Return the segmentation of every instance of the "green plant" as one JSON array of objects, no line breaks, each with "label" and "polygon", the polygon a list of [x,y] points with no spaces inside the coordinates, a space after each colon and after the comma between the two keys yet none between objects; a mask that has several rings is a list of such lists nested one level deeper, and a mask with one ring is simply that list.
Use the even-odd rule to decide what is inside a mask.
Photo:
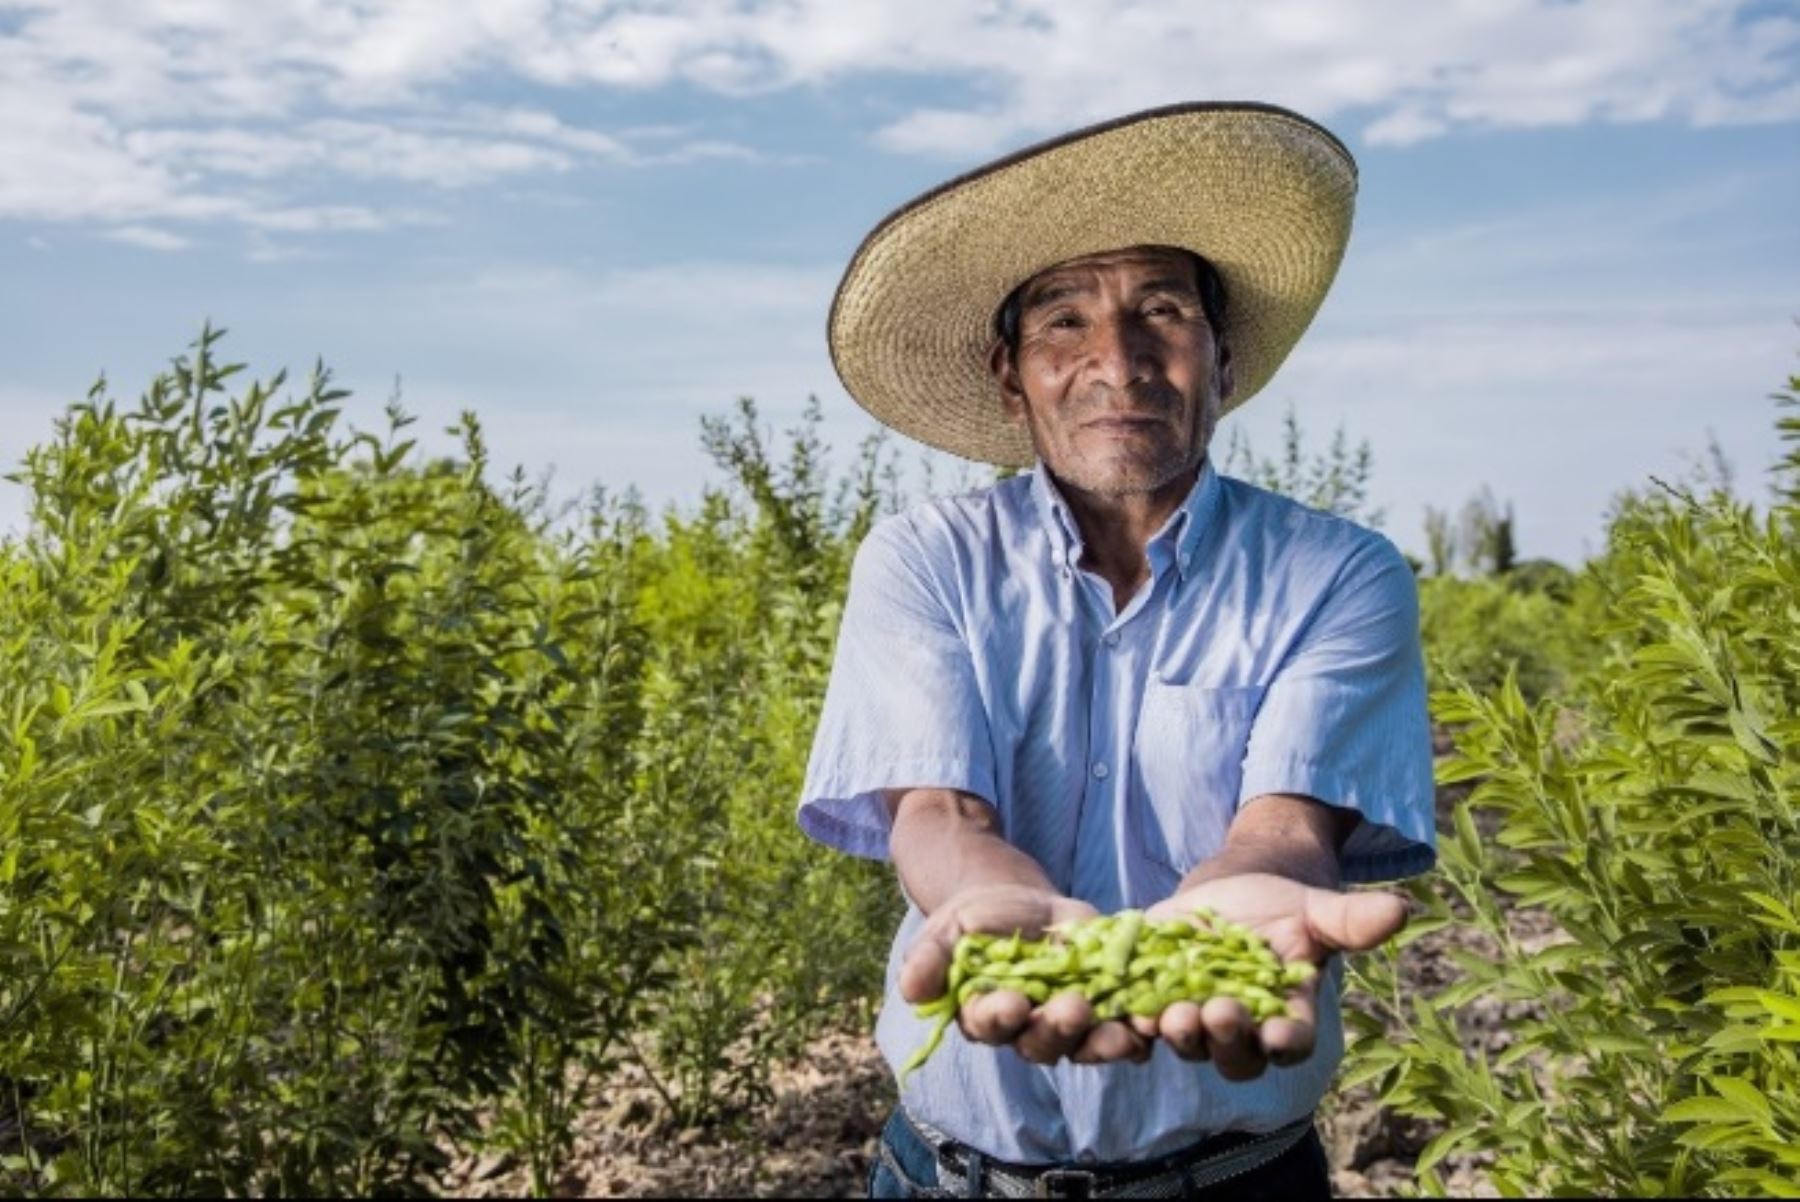
[{"label": "green plant", "polygon": [[[453,1145],[515,1151],[546,1191],[570,1141],[571,1118],[622,1057],[646,1054],[686,1082],[675,1117],[699,1122],[760,1089],[773,1060],[837,1013],[875,997],[896,895],[878,871],[806,850],[790,816],[849,556],[878,503],[878,463],[834,487],[816,445],[799,441],[785,473],[754,456],[733,463],[752,498],[748,509],[716,493],[697,516],[654,526],[636,504],[595,501],[571,524],[520,478],[492,487],[479,424],[464,416],[455,458],[424,460],[397,405],[378,435],[345,430],[342,393],[321,368],[292,396],[282,378],[242,386],[210,329],[128,409],[98,386],[23,463],[31,526],[0,546],[0,1123],[15,1139],[0,1159],[10,1188],[63,1193],[413,1193],[431,1190]],[[825,965],[805,957],[806,934],[822,930],[859,951]]]},{"label": "green plant", "polygon": [[1223,470],[1256,485],[1292,498],[1307,506],[1350,519],[1371,527],[1379,527],[1384,519],[1381,510],[1369,506],[1368,485],[1373,469],[1372,449],[1365,439],[1352,450],[1343,427],[1338,427],[1324,452],[1307,452],[1304,435],[1294,410],[1290,407],[1284,418],[1280,459],[1258,456],[1243,431],[1234,426],[1223,459]]},{"label": "green plant", "polygon": [[1534,700],[1566,689],[1591,653],[1589,644],[1571,619],[1571,607],[1552,592],[1513,587],[1510,578],[1499,580],[1436,575],[1419,580],[1421,635],[1431,682],[1436,690],[1460,681],[1483,693],[1494,691],[1510,673],[1529,700]]},{"label": "green plant", "polygon": [[[1435,715],[1455,729],[1456,754],[1439,769],[1442,783],[1476,782],[1457,810],[1438,879],[1416,890],[1426,912],[1407,937],[1453,928],[1472,946],[1454,955],[1461,977],[1440,990],[1405,996],[1394,956],[1366,958],[1358,972],[1360,1008],[1346,1082],[1375,1081],[1389,1106],[1445,1124],[1416,1166],[1422,1187],[1441,1193],[1435,1167],[1448,1152],[1484,1153],[1492,1181],[1508,1194],[1792,1194],[1800,1185],[1800,924],[1800,608],[1800,518],[1793,493],[1800,457],[1790,450],[1778,475],[1778,502],[1766,516],[1720,492],[1702,500],[1675,493],[1628,498],[1613,519],[1608,550],[1583,576],[1601,653],[1568,702],[1528,702],[1512,678],[1491,690],[1462,687],[1436,696]],[[1506,1047],[1485,1047],[1466,1025],[1475,1006],[1511,1008]],[[1780,432],[1794,446],[1800,427],[1784,417]]]},{"label": "green plant", "polygon": [[[653,692],[648,722],[669,724],[643,744],[661,756],[675,746],[695,765],[683,803],[701,837],[690,861],[697,901],[689,919],[696,940],[673,964],[679,981],[655,1022],[655,1064],[671,1112],[685,1124],[719,1121],[766,1097],[769,1066],[796,1053],[823,1028],[849,1012],[865,1017],[880,991],[888,939],[899,917],[900,897],[882,866],[818,853],[791,819],[826,680],[853,551],[890,495],[880,443],[866,444],[854,472],[834,486],[826,469],[816,401],[789,435],[786,462],[774,461],[753,405],[744,401],[734,418],[707,421],[705,445],[736,487],[710,493],[697,520],[670,520],[651,586],[641,595],[640,615],[652,637],[652,672],[669,683]],[[829,958],[811,954],[818,945],[844,949]]]}]

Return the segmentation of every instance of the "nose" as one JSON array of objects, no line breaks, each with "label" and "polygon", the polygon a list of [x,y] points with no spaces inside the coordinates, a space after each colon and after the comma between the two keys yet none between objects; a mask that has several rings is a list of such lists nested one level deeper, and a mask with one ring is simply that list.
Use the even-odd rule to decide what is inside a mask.
[{"label": "nose", "polygon": [[1090,367],[1093,378],[1113,388],[1123,389],[1135,382],[1152,378],[1155,368],[1154,342],[1148,331],[1134,313],[1126,312],[1093,323],[1090,337]]}]

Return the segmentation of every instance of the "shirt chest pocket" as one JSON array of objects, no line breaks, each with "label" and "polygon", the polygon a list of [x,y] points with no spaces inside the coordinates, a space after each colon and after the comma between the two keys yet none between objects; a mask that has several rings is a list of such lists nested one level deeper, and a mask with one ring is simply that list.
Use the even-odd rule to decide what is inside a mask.
[{"label": "shirt chest pocket", "polygon": [[1135,822],[1143,856],[1179,876],[1222,849],[1225,834],[1236,811],[1248,741],[1264,689],[1260,687],[1212,688],[1169,684],[1153,679],[1147,687],[1134,739],[1134,766],[1137,777]]}]

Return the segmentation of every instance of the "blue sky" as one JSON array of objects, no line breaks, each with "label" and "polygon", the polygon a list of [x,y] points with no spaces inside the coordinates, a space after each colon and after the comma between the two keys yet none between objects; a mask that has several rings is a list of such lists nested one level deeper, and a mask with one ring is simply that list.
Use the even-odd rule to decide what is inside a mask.
[{"label": "blue sky", "polygon": [[[1769,394],[1800,362],[1800,4],[1717,0],[1277,0],[1143,4],[1071,0],[732,0],[621,4],[595,0],[62,0],[0,6],[0,460],[11,464],[102,371],[130,397],[210,319],[231,329],[226,349],[264,374],[324,357],[372,424],[399,378],[405,404],[436,430],[467,406],[483,416],[499,463],[555,468],[561,490],[636,484],[652,502],[693,501],[708,477],[697,422],[752,394],[777,429],[820,395],[831,440],[846,452],[874,427],[836,385],[823,344],[824,317],[837,276],[865,230],[916,192],[1001,152],[1084,123],[1171,100],[1241,98],[1289,104],[1342,134],[1362,166],[1357,228],[1334,294],[1272,386],[1226,423],[1271,452],[1288,405],[1318,444],[1339,424],[1375,449],[1375,499],[1396,542],[1418,551],[1425,505],[1456,509],[1483,484],[1516,507],[1522,552],[1576,561],[1598,546],[1608,499],[1652,475],[1680,476],[1715,436],[1751,493],[1774,454]],[[23,498],[0,485],[0,526],[17,525]]]}]

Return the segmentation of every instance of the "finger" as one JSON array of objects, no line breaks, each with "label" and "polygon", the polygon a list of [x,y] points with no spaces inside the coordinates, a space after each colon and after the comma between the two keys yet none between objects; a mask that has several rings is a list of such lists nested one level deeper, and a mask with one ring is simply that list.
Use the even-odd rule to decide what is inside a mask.
[{"label": "finger", "polygon": [[1084,1064],[1099,1064],[1122,1060],[1145,1061],[1151,1053],[1151,1044],[1123,1021],[1109,1020],[1096,1024],[1087,1034],[1081,1045],[1070,1057],[1073,1062]]},{"label": "finger", "polygon": [[1159,1033],[1159,1021],[1157,1016],[1132,1015],[1128,1020],[1130,1026],[1140,1035],[1148,1039],[1155,1039]]},{"label": "finger", "polygon": [[1193,1001],[1177,1001],[1164,1009],[1159,1019],[1159,1036],[1184,1060],[1197,1061],[1209,1058],[1201,1006]]},{"label": "finger", "polygon": [[1317,1026],[1317,976],[1303,986],[1290,992],[1285,999],[1289,1016],[1271,1018],[1261,1024],[1260,1035],[1262,1045],[1271,1063],[1286,1066],[1305,1060],[1313,1052]]},{"label": "finger", "polygon": [[1267,1061],[1260,1044],[1255,1024],[1245,1006],[1235,998],[1213,997],[1201,1009],[1210,1057],[1221,1076],[1230,1081],[1246,1081],[1260,1076],[1266,1067]]},{"label": "finger", "polygon": [[1033,1010],[1025,1027],[1013,1042],[1021,1057],[1034,1063],[1053,1064],[1070,1055],[1081,1045],[1094,1021],[1091,1003],[1082,995],[1071,991],[1055,995]]},{"label": "finger", "polygon": [[959,1023],[965,1037],[974,1042],[995,1045],[1010,1043],[1025,1026],[1029,1019],[1032,1005],[1028,996],[1013,990],[1000,990],[973,996],[959,1008]]},{"label": "finger", "polygon": [[937,999],[945,993],[956,940],[958,933],[946,930],[941,924],[927,923],[908,950],[900,972],[899,985],[902,998],[909,1003],[917,1004]]},{"label": "finger", "polygon": [[1400,896],[1384,892],[1365,892],[1345,893],[1308,887],[1305,894],[1305,918],[1310,937],[1330,949],[1356,951],[1374,948],[1399,932],[1407,922],[1407,902]]}]

